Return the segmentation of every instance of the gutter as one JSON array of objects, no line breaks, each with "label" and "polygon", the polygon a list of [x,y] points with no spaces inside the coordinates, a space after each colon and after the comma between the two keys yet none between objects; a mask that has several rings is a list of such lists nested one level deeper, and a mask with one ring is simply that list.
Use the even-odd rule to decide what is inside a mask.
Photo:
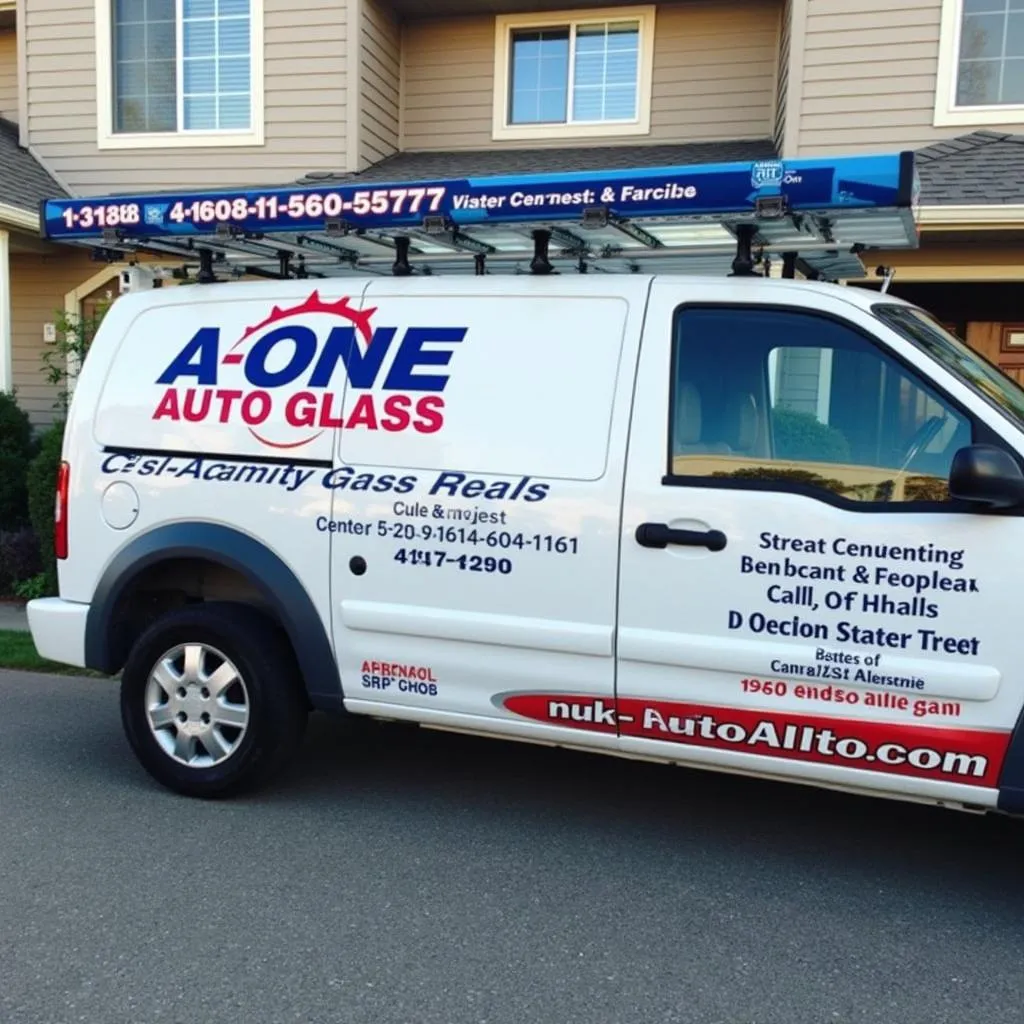
[{"label": "gutter", "polygon": [[940,228],[965,230],[986,227],[1001,229],[1024,229],[1024,204],[1010,204],[978,205],[947,205],[925,206],[920,209],[918,219],[922,228]]},{"label": "gutter", "polygon": [[40,233],[40,219],[39,214],[6,204],[0,202],[0,224],[36,233]]}]

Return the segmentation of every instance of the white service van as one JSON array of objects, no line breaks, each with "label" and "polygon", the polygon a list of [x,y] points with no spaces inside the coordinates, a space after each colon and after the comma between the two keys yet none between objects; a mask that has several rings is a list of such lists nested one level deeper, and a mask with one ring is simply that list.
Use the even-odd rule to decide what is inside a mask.
[{"label": "white service van", "polygon": [[294,749],[311,707],[978,809],[1021,809],[1024,757],[1018,726],[1024,698],[1012,598],[1012,554],[1024,541],[1024,392],[915,307],[873,291],[798,281],[676,277],[637,274],[266,282],[155,290],[120,298],[103,323],[78,381],[66,434],[57,523],[61,597],[31,602],[30,627],[44,657],[121,673],[123,724],[139,760],[162,783],[190,795],[224,794],[264,777]]},{"label": "white service van", "polygon": [[811,281],[863,277],[862,252],[917,246],[914,156],[902,154],[375,185],[365,179],[288,190],[51,201],[43,209],[45,237],[92,247],[100,259],[198,260],[198,286],[179,288],[140,268],[103,322],[79,377],[67,425],[56,507],[60,596],[30,603],[30,628],[43,656],[121,676],[123,724],[139,761],[164,785],[195,796],[225,795],[269,776],[295,748],[311,708],[578,748],[984,811],[1024,812],[1024,680],[1015,627],[1016,552],[1024,546],[1024,391],[917,309],[881,291]]}]

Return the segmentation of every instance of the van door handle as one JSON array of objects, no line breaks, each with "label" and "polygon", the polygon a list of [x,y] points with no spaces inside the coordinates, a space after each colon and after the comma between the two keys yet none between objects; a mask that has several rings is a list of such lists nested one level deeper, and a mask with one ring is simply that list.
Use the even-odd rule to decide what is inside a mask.
[{"label": "van door handle", "polygon": [[635,535],[637,542],[644,547],[663,549],[670,545],[705,547],[712,551],[721,551],[726,547],[727,541],[726,535],[717,529],[705,532],[670,528],[666,523],[642,523],[637,528]]}]

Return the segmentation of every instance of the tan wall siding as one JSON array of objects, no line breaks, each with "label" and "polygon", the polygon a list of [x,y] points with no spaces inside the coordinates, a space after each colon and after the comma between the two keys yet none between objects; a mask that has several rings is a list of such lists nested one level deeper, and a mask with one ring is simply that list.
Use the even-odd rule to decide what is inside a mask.
[{"label": "tan wall siding", "polygon": [[43,425],[53,421],[56,390],[44,380],[41,358],[46,348],[43,338],[43,324],[54,321],[56,311],[63,309],[65,295],[97,272],[100,265],[90,262],[84,252],[66,250],[50,255],[16,254],[11,257],[11,311],[13,350],[12,354],[13,378],[19,404],[28,412],[34,424]]},{"label": "tan wall siding", "polygon": [[[939,49],[941,0],[863,0],[854,6],[844,0],[808,0],[803,93],[799,100],[799,152],[820,154],[876,150],[895,146],[917,148],[973,129],[967,128],[933,127]],[[993,130],[1021,131],[1021,125],[984,126]]]},{"label": "tan wall siding", "polygon": [[[664,143],[769,137],[772,133],[780,3],[775,0],[737,0],[727,6],[708,1],[658,6],[656,23],[650,136],[646,138],[624,137],[623,142]],[[410,150],[466,149],[535,146],[544,143],[491,141],[495,34],[493,16],[410,22],[404,30],[403,148]],[[615,140],[595,139],[595,145],[606,145]],[[563,146],[566,140],[552,140],[548,145]],[[572,139],[572,145],[587,145],[586,140]]]},{"label": "tan wall siding", "polygon": [[101,151],[97,150],[96,69],[93,0],[25,0],[28,73],[29,141],[56,172],[75,190],[87,195],[122,190],[212,187],[287,182],[310,170],[343,170],[346,154],[346,0],[264,0],[265,146],[253,147]]},{"label": "tan wall siding", "polygon": [[359,160],[361,169],[393,154],[399,149],[399,109],[401,42],[401,28],[393,14],[375,0],[364,0],[362,22],[360,81],[360,109]]},{"label": "tan wall siding", "polygon": [[18,122],[18,93],[16,35],[14,31],[0,30],[0,117],[10,121]]}]

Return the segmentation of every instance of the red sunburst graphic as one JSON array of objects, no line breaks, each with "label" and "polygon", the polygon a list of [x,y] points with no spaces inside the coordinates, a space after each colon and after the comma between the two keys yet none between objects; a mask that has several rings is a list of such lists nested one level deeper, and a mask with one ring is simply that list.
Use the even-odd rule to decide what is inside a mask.
[{"label": "red sunburst graphic", "polygon": [[[348,297],[344,297],[335,302],[324,302],[317,291],[313,291],[310,296],[297,306],[283,308],[275,305],[268,316],[258,324],[248,327],[221,359],[222,365],[240,365],[244,359],[244,345],[251,337],[276,323],[293,317],[314,314],[324,314],[338,317],[352,323],[368,347],[374,336],[370,318],[378,311],[376,307],[360,310],[352,306]],[[273,441],[263,436],[250,426],[249,431],[261,444],[280,449],[293,449],[309,444],[324,433],[322,429],[311,435],[298,441],[286,442]]]},{"label": "red sunburst graphic", "polygon": [[222,364],[237,364],[242,362],[244,355],[236,350],[254,334],[278,322],[296,316],[319,313],[336,316],[351,322],[362,336],[367,345],[371,344],[373,333],[371,319],[377,308],[363,310],[353,309],[347,296],[333,303],[325,302],[321,299],[318,291],[314,291],[310,296],[297,306],[285,308],[274,306],[270,314],[261,322],[247,328],[222,359]]}]

